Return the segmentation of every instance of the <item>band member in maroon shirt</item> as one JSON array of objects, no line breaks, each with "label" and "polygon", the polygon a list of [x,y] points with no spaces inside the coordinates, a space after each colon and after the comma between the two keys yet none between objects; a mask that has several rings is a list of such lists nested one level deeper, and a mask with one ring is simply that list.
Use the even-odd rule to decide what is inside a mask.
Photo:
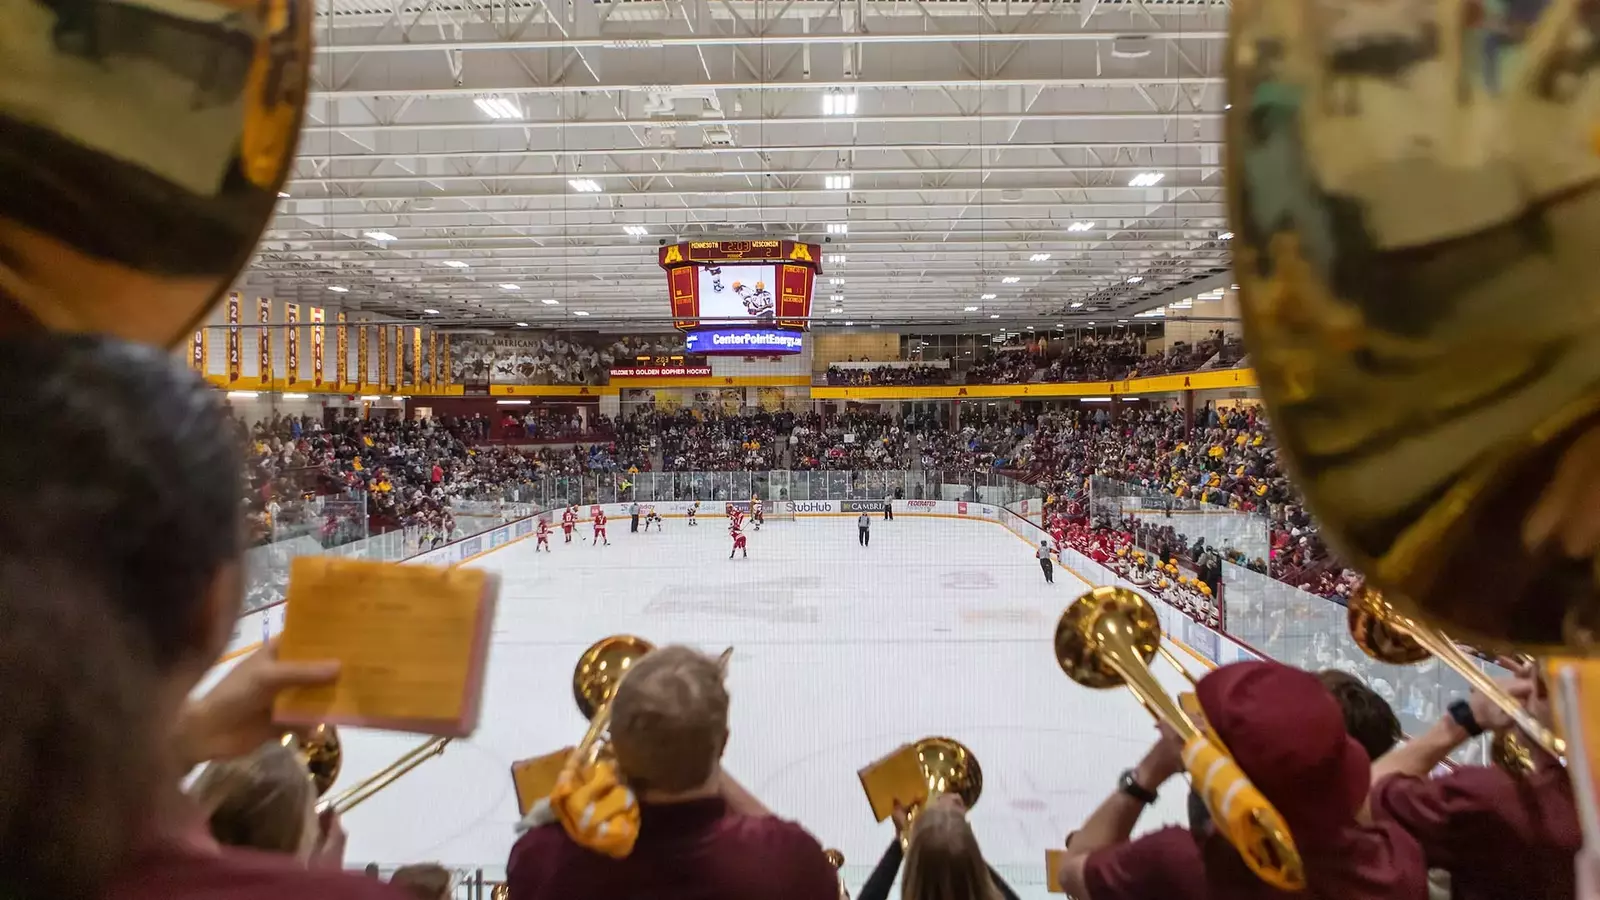
[{"label": "band member in maroon shirt", "polygon": [[[1430,866],[1449,872],[1455,900],[1514,897],[1535,900],[1575,896],[1574,856],[1583,843],[1571,782],[1563,766],[1530,742],[1536,768],[1523,778],[1496,767],[1463,766],[1433,778],[1426,777],[1452,752],[1475,735],[1513,727],[1507,715],[1476,691],[1464,700],[1457,700],[1433,727],[1385,756],[1374,766],[1369,811],[1374,822],[1398,824],[1420,841]],[[1517,667],[1517,676],[1505,685],[1541,722],[1550,723],[1549,704],[1531,667]]]},{"label": "band member in maroon shirt", "polygon": [[640,830],[631,852],[619,860],[579,846],[557,822],[532,828],[517,841],[507,862],[510,900],[628,900],[672,900],[691,897],[700,900],[838,900],[838,880],[819,843],[799,825],[775,817],[722,770],[719,762],[728,737],[728,699],[719,662],[687,647],[665,647],[639,658],[619,687],[613,705],[610,737],[618,767],[640,803]]},{"label": "band member in maroon shirt", "polygon": [[[267,649],[241,664],[198,703],[187,699],[227,643],[240,611],[242,532],[238,499],[240,467],[220,394],[164,351],[93,336],[0,337],[0,708],[5,709],[0,760],[0,893],[10,900],[246,898],[394,898],[400,895],[371,880],[308,867],[295,858],[220,847],[207,834],[205,818],[180,793],[181,773],[199,761],[246,753],[278,733],[269,720],[273,695],[289,684],[325,683],[337,676],[337,667],[278,664]],[[329,820],[320,857],[338,865],[337,830]]]},{"label": "band member in maroon shirt", "polygon": [[1125,772],[1117,789],[1068,841],[1066,858],[1057,873],[1063,887],[1078,900],[1258,898],[1293,897],[1344,900],[1415,900],[1426,895],[1426,872],[1421,848],[1402,828],[1359,824],[1357,818],[1371,774],[1366,752],[1347,734],[1341,709],[1315,675],[1272,662],[1243,662],[1219,668],[1201,679],[1195,691],[1209,725],[1249,779],[1286,820],[1303,860],[1309,887],[1301,894],[1282,893],[1257,878],[1201,813],[1189,828],[1167,827],[1133,839],[1129,837],[1143,809],[1155,800],[1157,789],[1182,770],[1179,742],[1169,729],[1136,767]]}]

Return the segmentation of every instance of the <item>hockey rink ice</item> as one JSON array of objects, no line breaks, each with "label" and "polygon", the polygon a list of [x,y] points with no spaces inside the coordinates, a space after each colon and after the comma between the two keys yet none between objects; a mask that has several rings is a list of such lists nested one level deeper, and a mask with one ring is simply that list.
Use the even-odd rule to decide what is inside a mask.
[{"label": "hockey rink ice", "polygon": [[[1119,772],[1135,763],[1156,735],[1153,721],[1127,690],[1093,691],[1071,682],[1055,663],[1050,640],[1060,611],[1088,586],[1057,565],[1055,585],[1046,585],[1028,544],[998,524],[904,515],[889,523],[874,515],[871,547],[858,547],[854,516],[806,517],[747,530],[750,556],[730,561],[725,520],[706,518],[697,527],[669,518],[662,533],[629,533],[626,518],[611,520],[611,547],[591,547],[586,525],[568,546],[557,528],[547,555],[528,537],[470,563],[501,573],[503,584],[478,732],[347,815],[348,862],[390,865],[431,860],[501,878],[518,814],[508,768],[513,761],[575,744],[587,725],[575,707],[570,684],[574,664],[586,646],[609,634],[633,633],[659,644],[685,643],[714,654],[732,645],[730,739],[723,765],[777,814],[803,823],[824,845],[843,851],[851,891],[857,889],[892,839],[892,824],[873,822],[856,770],[904,743],[935,734],[955,738],[972,749],[984,769],[984,793],[970,816],[988,861],[1025,897],[1045,897],[1043,858],[1112,790]],[[422,739],[413,736],[344,729],[344,786],[381,768]],[[1169,782],[1137,830],[1185,821],[1185,785]],[[1154,671],[1174,695],[1188,685],[1159,657]],[[1204,670],[1179,650],[1196,674]]]}]

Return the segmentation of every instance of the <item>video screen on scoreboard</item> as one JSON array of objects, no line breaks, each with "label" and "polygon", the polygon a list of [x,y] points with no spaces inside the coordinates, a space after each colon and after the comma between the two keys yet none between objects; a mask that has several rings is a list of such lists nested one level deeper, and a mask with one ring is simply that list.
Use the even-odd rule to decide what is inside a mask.
[{"label": "video screen on scoreboard", "polygon": [[770,326],[776,322],[778,281],[776,265],[726,265],[708,264],[698,268],[698,291],[700,324],[705,325],[734,323]]}]

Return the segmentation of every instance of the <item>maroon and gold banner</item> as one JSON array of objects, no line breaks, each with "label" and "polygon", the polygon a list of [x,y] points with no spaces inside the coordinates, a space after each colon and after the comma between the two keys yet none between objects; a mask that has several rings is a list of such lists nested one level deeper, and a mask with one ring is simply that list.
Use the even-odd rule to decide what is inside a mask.
[{"label": "maroon and gold banner", "polygon": [[257,301],[258,317],[258,379],[261,386],[270,386],[273,372],[270,331],[269,325],[272,312],[272,302],[270,298],[258,297]]},{"label": "maroon and gold banner", "polygon": [[190,358],[191,369],[204,375],[207,361],[207,341],[205,329],[201,328],[195,331],[191,339]]},{"label": "maroon and gold banner", "polygon": [[228,355],[227,366],[227,376],[230,383],[237,382],[241,375],[241,358],[240,311],[241,299],[239,292],[230,292],[227,303],[227,317],[228,323],[227,346]]},{"label": "maroon and gold banner", "polygon": [[293,385],[297,382],[299,374],[299,359],[298,355],[299,345],[299,303],[287,303],[285,307],[286,333],[286,350],[287,384]]},{"label": "maroon and gold banner", "polygon": [[325,332],[324,327],[325,313],[323,308],[309,307],[309,320],[311,324],[311,342],[313,370],[312,375],[313,386],[321,387],[323,381]]},{"label": "maroon and gold banner", "polygon": [[439,386],[446,386],[450,384],[452,376],[450,334],[445,334],[442,339],[440,374],[435,378]]},{"label": "maroon and gold banner", "polygon": [[357,364],[354,382],[355,386],[358,391],[367,383],[369,359],[369,334],[368,327],[365,323],[358,325]]},{"label": "maroon and gold banner", "polygon": [[423,367],[424,359],[422,347],[422,328],[414,325],[412,337],[412,385],[419,388],[423,383]]},{"label": "maroon and gold banner", "polygon": [[390,385],[391,390],[398,391],[401,385],[401,374],[403,351],[403,341],[402,326],[396,325],[392,327],[393,351],[393,365]]},{"label": "maroon and gold banner", "polygon": [[342,311],[337,314],[338,324],[335,331],[336,345],[335,373],[336,387],[342,390],[346,382],[348,342],[347,314]]},{"label": "maroon and gold banner", "polygon": [[438,332],[430,330],[428,338],[428,355],[427,386],[431,389],[435,389],[441,384],[438,373],[438,347],[437,342]]},{"label": "maroon and gold banner", "polygon": [[388,365],[389,331],[388,326],[380,324],[376,326],[377,334],[377,377],[375,381],[376,386],[381,390],[388,384]]}]

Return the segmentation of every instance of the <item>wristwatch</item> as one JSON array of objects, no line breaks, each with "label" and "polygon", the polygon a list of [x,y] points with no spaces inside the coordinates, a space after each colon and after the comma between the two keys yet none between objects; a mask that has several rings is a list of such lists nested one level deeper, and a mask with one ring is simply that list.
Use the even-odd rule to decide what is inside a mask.
[{"label": "wristwatch", "polygon": [[1137,782],[1133,768],[1121,773],[1118,782],[1118,790],[1122,793],[1145,805],[1153,804],[1158,798],[1157,792],[1146,788]]},{"label": "wristwatch", "polygon": [[1471,737],[1476,737],[1484,733],[1484,728],[1477,720],[1468,701],[1464,699],[1458,699],[1449,704],[1447,711],[1451,718]]}]

